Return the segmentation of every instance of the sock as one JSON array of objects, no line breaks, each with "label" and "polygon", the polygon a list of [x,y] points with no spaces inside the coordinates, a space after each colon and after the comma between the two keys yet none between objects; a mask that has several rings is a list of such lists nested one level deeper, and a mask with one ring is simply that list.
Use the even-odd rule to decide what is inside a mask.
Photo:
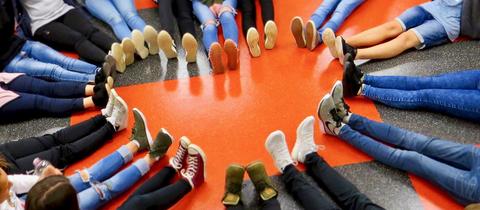
[{"label": "sock", "polygon": [[136,140],[132,140],[133,143],[139,148],[140,148],[140,143]]}]

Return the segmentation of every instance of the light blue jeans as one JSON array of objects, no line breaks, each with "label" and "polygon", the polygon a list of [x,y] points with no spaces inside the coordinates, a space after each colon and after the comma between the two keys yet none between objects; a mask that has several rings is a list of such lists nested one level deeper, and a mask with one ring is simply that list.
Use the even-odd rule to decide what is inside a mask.
[{"label": "light blue jeans", "polygon": [[97,209],[127,190],[132,186],[146,173],[150,170],[149,164],[142,158],[138,160],[133,164],[114,175],[112,175],[133,158],[132,154],[124,145],[115,152],[104,158],[88,169],[86,169],[90,177],[90,180],[83,180],[78,172],[68,178],[78,193],[77,195],[79,202],[80,209],[85,210]]},{"label": "light blue jeans", "polygon": [[19,54],[5,67],[4,71],[10,73],[24,73],[30,76],[42,78],[55,81],[64,81],[85,82],[94,81],[96,71],[98,67],[92,64],[65,56],[51,48],[39,42],[33,41],[26,41]]},{"label": "light blue jeans", "polygon": [[[193,4],[193,10],[194,14],[201,23],[202,24],[203,38],[203,44],[205,48],[208,52],[213,43],[218,41],[218,36],[217,25],[212,22],[218,22],[216,15],[212,12],[208,6],[204,4],[199,0],[192,0]],[[235,19],[236,14],[235,9],[237,5],[237,0],[225,0],[222,5],[222,6],[231,8],[234,12],[223,12],[218,18],[219,22],[222,27],[225,40],[229,39],[233,41],[238,45],[238,28]]]},{"label": "light blue jeans", "polygon": [[[360,5],[365,1],[363,0],[324,0],[322,3],[311,16],[310,18],[315,24],[318,30],[318,34],[320,37],[325,29],[330,28],[335,32],[336,32],[348,16]],[[331,13],[331,18],[322,26],[323,23]],[[319,40],[321,42],[321,38]]]},{"label": "light blue jeans", "polygon": [[113,31],[117,38],[121,40],[125,38],[131,37],[131,30],[135,29],[140,30],[142,33],[146,25],[145,21],[140,17],[134,4],[133,0],[86,0],[85,2],[87,10],[96,17],[105,22],[113,29]]},{"label": "light blue jeans", "polygon": [[[426,136],[405,130],[383,123],[372,121],[360,116],[353,114],[350,119],[347,125],[343,126],[340,132],[339,137],[376,159],[378,161],[390,166],[412,173],[430,181],[438,185],[447,191],[458,201],[463,204],[480,203],[480,149],[472,145],[460,144],[454,142]],[[394,148],[379,142],[374,139],[399,147],[399,149]]]},{"label": "light blue jeans", "polygon": [[425,77],[395,76],[379,76],[365,75],[364,80],[365,85],[362,91],[363,95],[375,101],[380,102],[389,106],[401,109],[425,109],[443,113],[453,116],[474,121],[475,122],[480,122],[480,70],[468,70]]}]

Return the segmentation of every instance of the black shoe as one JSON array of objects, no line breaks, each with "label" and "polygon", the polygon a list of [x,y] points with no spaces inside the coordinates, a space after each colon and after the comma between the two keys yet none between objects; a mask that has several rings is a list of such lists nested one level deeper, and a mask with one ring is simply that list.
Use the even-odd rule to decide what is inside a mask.
[{"label": "black shoe", "polygon": [[94,88],[94,94],[92,97],[93,103],[94,101],[95,106],[100,107],[104,107],[107,105],[109,98],[109,94],[110,90],[105,83],[98,83]]},{"label": "black shoe", "polygon": [[347,97],[352,97],[357,95],[359,90],[361,87],[362,83],[361,78],[362,78],[364,74],[363,73],[360,69],[356,67],[354,63],[347,60],[344,64],[344,71],[342,83],[343,87],[343,95]]},{"label": "black shoe", "polygon": [[105,62],[103,67],[106,68],[105,63],[108,63],[110,68],[109,69],[109,73],[107,75],[111,76],[114,79],[116,79],[117,73],[116,62],[115,58],[111,55],[106,55],[105,58]]},{"label": "black shoe", "polygon": [[104,70],[102,69],[104,68],[97,68],[95,78],[95,84],[104,83],[106,80],[108,76],[109,75],[106,75]]},{"label": "black shoe", "polygon": [[335,41],[335,47],[336,45],[338,55],[341,63],[343,63],[347,54],[349,54],[352,56],[351,60],[355,59],[357,54],[357,49],[353,47],[346,43],[342,36],[338,36]]}]

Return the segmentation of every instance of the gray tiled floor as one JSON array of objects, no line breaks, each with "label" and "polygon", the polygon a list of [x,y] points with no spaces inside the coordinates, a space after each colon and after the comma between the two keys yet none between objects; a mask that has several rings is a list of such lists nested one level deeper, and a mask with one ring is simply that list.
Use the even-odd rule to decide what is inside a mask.
[{"label": "gray tiled floor", "polygon": [[[428,75],[454,71],[462,69],[479,68],[480,42],[476,41],[466,41],[425,50],[405,53],[397,58],[384,61],[369,62],[361,66],[363,70],[374,75]],[[338,171],[349,179],[373,200],[388,209],[422,209],[418,197],[412,187],[410,182],[405,173],[390,168],[375,162],[358,164],[337,167]],[[467,121],[425,111],[403,111],[376,104],[383,120],[394,125],[421,133],[464,143],[477,143],[480,138],[480,125]],[[158,57],[152,56],[143,61],[134,63],[125,74],[119,76],[116,85],[120,86],[195,76],[209,74],[210,70],[203,49],[199,49],[199,64],[187,65],[184,58],[168,60],[162,55]],[[67,126],[70,121],[66,118],[61,119],[47,118],[42,118],[0,126],[0,142],[27,137],[38,134],[50,128]],[[154,9],[140,11],[147,22],[158,28],[157,22],[158,12]],[[282,190],[280,200],[285,209],[299,209],[298,205]],[[253,186],[246,182],[244,192],[245,202],[249,205],[254,202]],[[284,189],[277,176],[273,178],[280,189]],[[109,31],[102,23],[96,23],[103,26],[105,31]],[[177,34],[176,39],[178,44],[179,38]],[[181,49],[178,54],[183,55]]]}]

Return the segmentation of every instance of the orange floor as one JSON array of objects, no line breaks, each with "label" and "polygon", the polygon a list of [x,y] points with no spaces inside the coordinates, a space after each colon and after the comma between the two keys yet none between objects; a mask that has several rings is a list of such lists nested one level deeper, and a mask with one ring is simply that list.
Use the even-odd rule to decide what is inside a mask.
[{"label": "orange floor", "polygon": [[[325,47],[321,46],[313,52],[297,48],[289,29],[291,17],[299,15],[306,19],[322,1],[274,0],[276,18],[280,36],[275,49],[270,51],[262,51],[261,58],[251,58],[242,35],[240,39],[240,69],[222,75],[206,76],[116,88],[118,92],[131,108],[136,107],[143,111],[148,118],[150,131],[155,135],[161,127],[168,129],[177,139],[184,134],[205,150],[208,159],[207,166],[208,177],[204,185],[193,191],[178,203],[173,209],[224,209],[220,202],[223,193],[225,169],[232,162],[246,164],[255,160],[261,160],[266,163],[269,174],[274,175],[278,173],[264,147],[264,141],[270,132],[279,129],[286,133],[288,143],[291,149],[295,140],[295,128],[306,116],[315,114],[317,105],[322,96],[329,91],[333,83],[341,78],[342,69],[338,61],[334,61]],[[426,0],[399,0],[395,1],[369,0],[357,9],[344,24],[339,33],[348,36],[394,18],[407,8]],[[317,143],[326,145],[326,150],[320,152],[332,166],[371,161],[366,155],[338,139],[321,134],[319,129],[315,129],[315,138]],[[461,209],[441,191],[422,180],[411,176],[414,185],[426,209]],[[130,112],[129,128],[117,134],[113,140],[109,142],[88,158],[68,168],[66,173],[71,174],[77,169],[88,167],[123,144],[127,143],[133,124],[133,117]],[[375,120],[381,120],[376,108],[371,101],[360,98],[346,101],[351,105],[353,112],[363,115]],[[72,117],[72,125],[99,113],[97,110],[78,114]],[[121,204],[134,189],[132,189],[119,198],[111,202],[105,209],[114,209]],[[168,157],[159,162],[139,184],[167,164]],[[149,0],[137,0],[136,5],[140,8],[149,8],[155,5]],[[175,142],[167,155],[173,155],[179,142]],[[142,153],[135,158],[143,157]]]}]

